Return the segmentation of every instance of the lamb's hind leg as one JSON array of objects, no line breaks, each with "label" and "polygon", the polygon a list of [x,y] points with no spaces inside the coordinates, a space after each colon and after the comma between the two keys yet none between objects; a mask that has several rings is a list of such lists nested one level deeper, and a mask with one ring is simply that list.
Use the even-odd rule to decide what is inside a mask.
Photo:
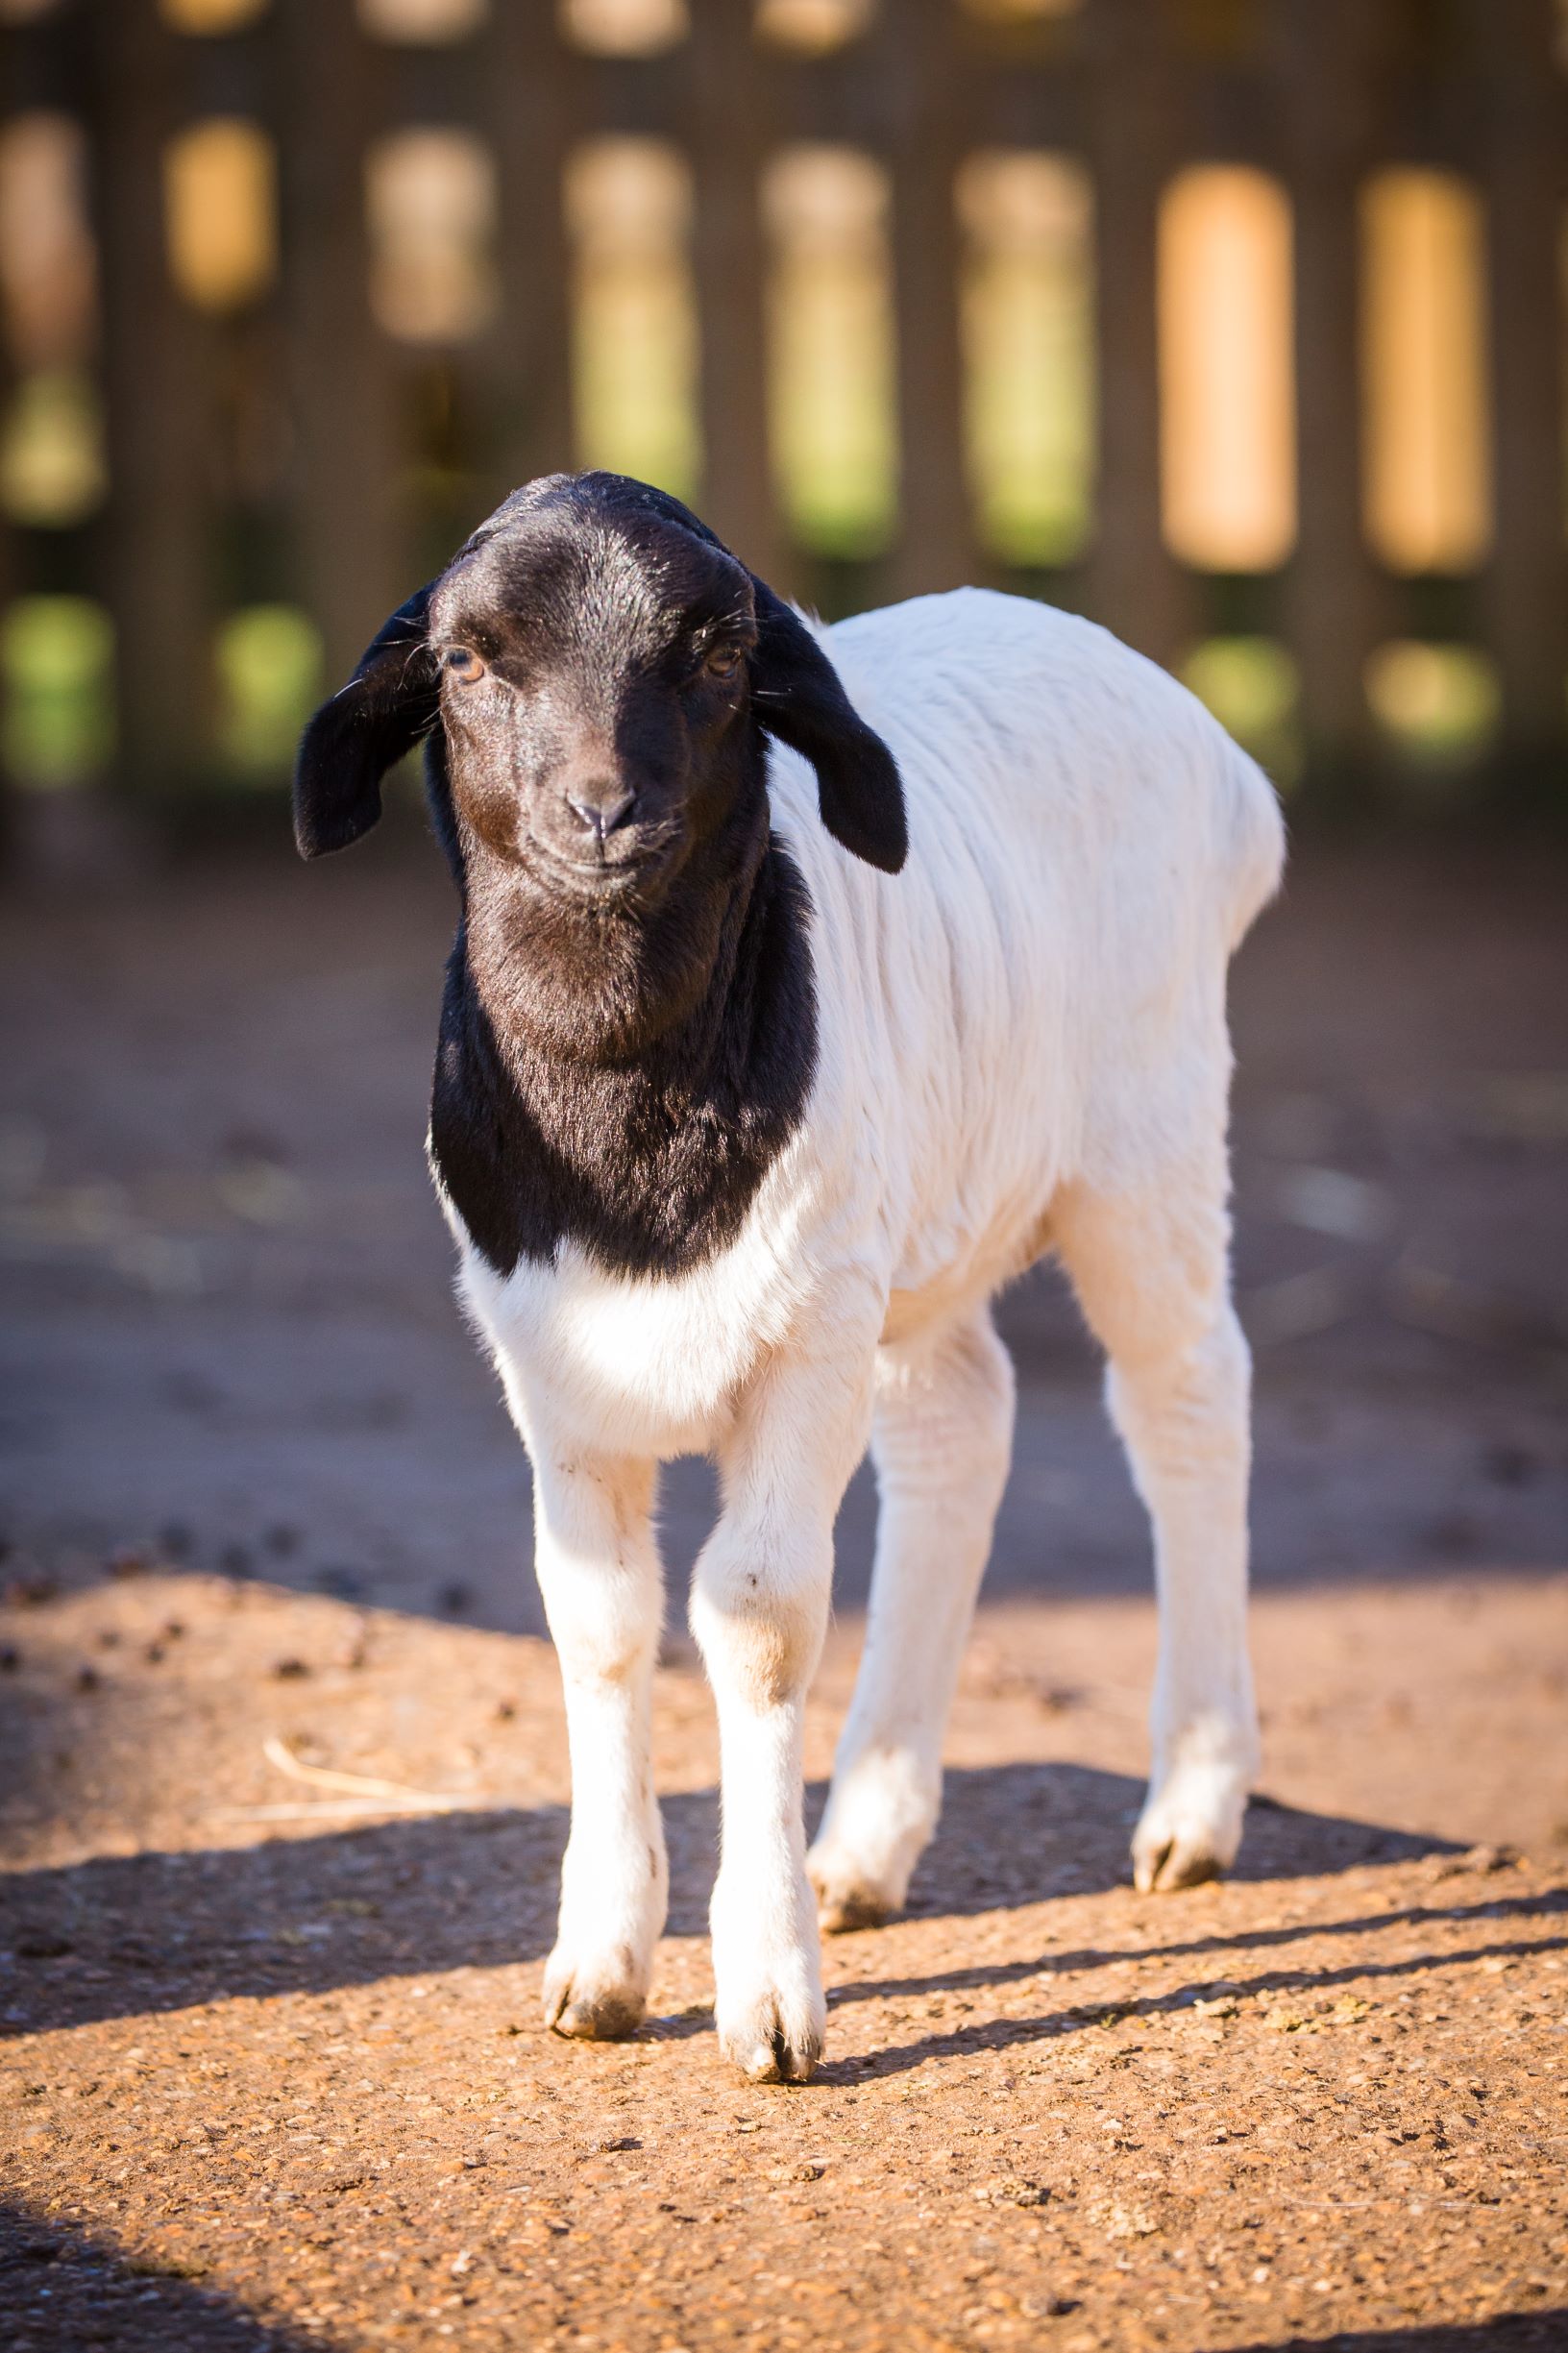
[{"label": "lamb's hind leg", "polygon": [[1259,1750],[1246,1635],[1250,1358],[1230,1300],[1223,1155],[1217,1151],[1168,1172],[1168,1181],[1135,1197],[1100,1195],[1076,1187],[1053,1203],[1053,1230],[1090,1324],[1109,1353],[1107,1401],[1153,1526],[1160,1624],[1158,1663],[1151,1713],[1152,1780],[1132,1846],[1136,1882],[1141,1890],[1175,1888],[1216,1875],[1235,1859]]},{"label": "lamb's hind leg", "polygon": [[832,1931],[875,1924],[901,1908],[916,1861],[932,1834],[941,1803],[942,1745],[974,1600],[990,1550],[993,1522],[1007,1476],[1014,1421],[1013,1367],[984,1307],[920,1346],[881,1352],[872,1447],[880,1489],[880,1514],[865,1652],[851,1707],[840,1741],[829,1802],[808,1861],[823,1928]]}]

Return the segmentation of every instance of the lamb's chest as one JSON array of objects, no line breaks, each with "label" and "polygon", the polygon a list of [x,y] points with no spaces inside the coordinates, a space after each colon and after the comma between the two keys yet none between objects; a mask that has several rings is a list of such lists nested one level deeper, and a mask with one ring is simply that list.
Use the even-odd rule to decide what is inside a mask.
[{"label": "lamb's chest", "polygon": [[621,1276],[605,1271],[567,1242],[552,1266],[524,1261],[509,1276],[499,1276],[471,1249],[463,1250],[458,1289],[494,1351],[515,1416],[531,1443],[547,1429],[560,1437],[602,1449],[663,1456],[706,1449],[721,1434],[738,1391],[765,1349],[782,1336],[789,1319],[783,1286],[743,1251],[731,1250],[679,1278]]}]

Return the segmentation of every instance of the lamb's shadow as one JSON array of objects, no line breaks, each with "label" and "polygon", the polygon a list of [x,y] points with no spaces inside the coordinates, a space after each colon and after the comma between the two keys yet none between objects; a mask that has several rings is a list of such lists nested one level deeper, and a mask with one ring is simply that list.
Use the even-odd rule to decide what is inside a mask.
[{"label": "lamb's shadow", "polygon": [[[1568,1936],[1487,1936],[1502,1921],[1560,1920],[1568,1910],[1568,1889],[1458,1907],[1415,1906],[1333,1921],[1310,1921],[1275,1930],[1249,1930],[1114,1949],[1049,1950],[1041,1956],[918,1977],[870,1979],[833,1987],[829,1998],[835,2009],[856,1999],[968,1991],[1027,1981],[1047,1980],[1052,1999],[1039,2014],[975,2020],[865,2055],[830,2062],[821,2072],[825,2082],[855,2082],[899,2074],[936,2059],[1038,2045],[1129,2019],[1157,2018],[1190,2009],[1222,1992],[1231,2000],[1278,1995],[1317,1997],[1341,1987],[1417,1976],[1428,1970],[1568,1949]],[[1387,1960],[1365,1957],[1351,1944],[1342,1964],[1293,1966],[1288,1949],[1299,1940],[1360,1936],[1391,1927],[1438,1924],[1473,1927],[1482,1939],[1459,1949],[1436,1949]],[[1210,1966],[1155,1994],[1073,2000],[1075,1977],[1135,1959],[1218,1961],[1222,1955],[1233,1958],[1233,1969]],[[1280,1951],[1274,1966],[1248,1968],[1240,1956],[1260,1949]]]},{"label": "lamb's shadow", "polygon": [[0,2300],[7,2314],[6,2342],[40,2353],[82,2353],[90,2345],[116,2353],[305,2353],[306,2346],[320,2348],[326,2341],[250,2312],[235,2296],[167,2267],[128,2256],[111,2243],[54,2215],[45,2217],[7,2203],[0,2206]]},{"label": "lamb's shadow", "polygon": [[[551,1946],[566,1814],[558,1805],[396,1820],[232,1848],[98,1858],[0,1877],[0,2031],[16,2035],[235,1998],[320,1992],[403,1976],[528,1963]],[[1019,1764],[950,1773],[942,1831],[917,1875],[910,1910],[915,1917],[964,1916],[1034,1904],[1057,1895],[1100,1893],[1126,1881],[1128,1835],[1142,1791],[1130,1777],[1076,1764]],[[1248,1878],[1326,1875],[1443,1851],[1445,1841],[1263,1803],[1254,1807],[1239,1870]],[[717,1793],[703,1789],[664,1800],[672,1870],[671,1934],[702,1934],[717,1851]],[[812,1820],[826,1794],[820,1784],[807,1793]]]},{"label": "lamb's shadow", "polygon": [[[864,1962],[865,1975],[833,1983],[829,1998],[834,2009],[862,2000],[994,1989],[1040,1980],[1049,1983],[1049,2002],[1035,2015],[980,2018],[862,2056],[828,2063],[824,2081],[857,2081],[901,2073],[930,2059],[1050,2041],[1122,2017],[1153,2016],[1189,2008],[1223,1985],[1232,1996],[1324,1992],[1371,1978],[1401,1978],[1454,1962],[1568,1948],[1568,1938],[1498,1935],[1499,1924],[1560,1918],[1568,1909],[1568,1888],[1535,1896],[1507,1896],[1459,1906],[1434,1901],[1366,1909],[1354,1917],[1217,1932],[1179,1897],[1151,1899],[1159,1919],[1146,1943],[1124,1930],[1117,1948],[1066,1949],[1053,1940],[1043,1949],[919,1976],[879,1971],[871,1940],[841,1948]],[[1090,1895],[1124,1881],[1126,1842],[1142,1788],[1125,1777],[1061,1763],[949,1774],[943,1828],[916,1876],[911,1915],[947,1916],[1027,1905],[1054,1895]],[[1327,1876],[1367,1865],[1456,1852],[1452,1842],[1345,1818],[1312,1814],[1265,1798],[1253,1802],[1235,1878],[1255,1881]],[[1300,1967],[1289,1949],[1302,1938],[1347,1937],[1430,1924],[1474,1925],[1480,1941],[1460,1954],[1439,1949],[1392,1961],[1362,1957],[1349,1945],[1342,1965]],[[1078,1998],[1074,1979],[1143,1956],[1205,1964],[1161,1991],[1115,2000]]]},{"label": "lamb's shadow", "polygon": [[[1142,1781],[1098,1768],[1054,1762],[947,1771],[939,1833],[916,1874],[909,1909],[913,1916],[960,1915],[1034,1903],[1051,1896],[1100,1893],[1128,1881],[1130,1839],[1145,1793]],[[1245,1881],[1333,1875],[1368,1863],[1408,1860],[1455,1851],[1445,1839],[1357,1820],[1302,1811],[1262,1796],[1249,1807],[1243,1847],[1231,1875]]]},{"label": "lamb's shadow", "polygon": [[1257,2341],[1237,2349],[1237,2353],[1559,2353],[1568,2342],[1568,2307],[1534,2312],[1505,2314],[1481,2321],[1409,2325],[1384,2330],[1351,2330],[1321,2337]]}]

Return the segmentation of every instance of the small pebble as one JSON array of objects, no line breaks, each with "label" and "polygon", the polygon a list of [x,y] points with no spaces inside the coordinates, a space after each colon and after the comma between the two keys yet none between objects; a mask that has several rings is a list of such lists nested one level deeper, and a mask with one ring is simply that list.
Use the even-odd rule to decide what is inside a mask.
[{"label": "small pebble", "polygon": [[37,1572],[12,1580],[6,1585],[4,1597],[11,1605],[29,1606],[43,1604],[55,1598],[59,1590],[58,1580],[44,1573]]},{"label": "small pebble", "polygon": [[286,1657],[275,1663],[271,1671],[276,1679],[299,1679],[307,1676],[310,1670],[305,1661],[296,1657]]}]

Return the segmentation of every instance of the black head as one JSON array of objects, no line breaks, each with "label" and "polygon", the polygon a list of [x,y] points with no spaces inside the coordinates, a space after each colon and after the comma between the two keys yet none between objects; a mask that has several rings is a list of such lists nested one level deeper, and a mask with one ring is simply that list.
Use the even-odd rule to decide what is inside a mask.
[{"label": "black head", "polygon": [[656,901],[704,845],[767,838],[762,730],[799,750],[816,768],[822,822],[850,852],[891,874],[903,865],[907,844],[901,786],[891,752],[855,714],[828,659],[802,622],[675,499],[623,477],[594,473],[544,478],[511,496],[437,579],[390,617],[346,686],[314,715],[302,741],[295,781],[295,838],[306,858],[348,846],[378,821],[383,773],[440,723],[456,854],[499,858],[535,892],[586,906]]}]

